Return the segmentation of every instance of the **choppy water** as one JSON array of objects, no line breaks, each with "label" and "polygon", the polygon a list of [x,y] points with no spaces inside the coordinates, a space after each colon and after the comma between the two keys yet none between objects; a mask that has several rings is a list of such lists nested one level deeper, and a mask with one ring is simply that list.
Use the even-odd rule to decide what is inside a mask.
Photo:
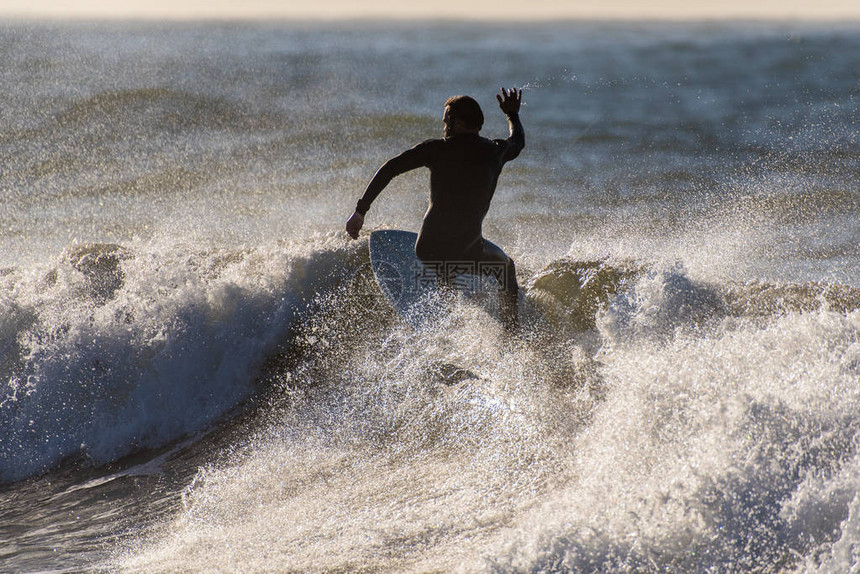
[{"label": "choppy water", "polygon": [[[854,24],[570,24],[536,25],[60,24],[7,22],[0,27],[0,285],[0,571],[106,571],[845,572],[860,568],[860,152],[858,126],[860,27]],[[492,97],[500,85],[523,85],[527,149],[504,173],[484,233],[516,258],[524,293],[522,341],[507,341],[491,314],[460,300],[448,315],[416,330],[398,321],[368,275],[366,239],[350,242],[340,229],[374,170],[392,154],[441,132],[441,103],[453,93],[472,93],[485,107],[485,135],[503,137],[506,127]],[[369,212],[367,228],[417,229],[426,202],[427,174],[416,172],[394,181]]]}]

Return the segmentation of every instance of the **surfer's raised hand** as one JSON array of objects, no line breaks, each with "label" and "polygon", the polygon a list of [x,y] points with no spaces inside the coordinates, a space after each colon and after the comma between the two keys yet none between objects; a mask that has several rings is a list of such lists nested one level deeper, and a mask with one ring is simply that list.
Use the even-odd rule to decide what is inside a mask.
[{"label": "surfer's raised hand", "polygon": [[353,239],[357,239],[359,235],[359,232],[363,226],[364,221],[364,217],[356,211],[352,215],[348,220],[346,224],[346,231]]},{"label": "surfer's raised hand", "polygon": [[522,91],[515,88],[508,90],[501,88],[501,94],[496,95],[501,110],[507,115],[518,114],[521,105]]}]

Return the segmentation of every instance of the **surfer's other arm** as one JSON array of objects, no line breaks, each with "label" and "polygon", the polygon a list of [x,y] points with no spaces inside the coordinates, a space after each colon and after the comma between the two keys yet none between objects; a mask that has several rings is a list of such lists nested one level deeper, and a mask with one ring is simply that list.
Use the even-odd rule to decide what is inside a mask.
[{"label": "surfer's other arm", "polygon": [[427,165],[429,149],[428,142],[424,142],[387,161],[376,173],[368,185],[363,195],[358,201],[354,212],[347,222],[346,227],[347,233],[354,239],[358,238],[358,234],[364,224],[364,216],[375,199],[394,177],[411,170]]}]

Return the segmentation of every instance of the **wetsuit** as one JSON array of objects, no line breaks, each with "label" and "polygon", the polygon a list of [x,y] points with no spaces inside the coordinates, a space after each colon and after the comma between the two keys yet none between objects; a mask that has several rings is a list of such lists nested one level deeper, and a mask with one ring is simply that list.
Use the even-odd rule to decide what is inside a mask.
[{"label": "wetsuit", "polygon": [[513,260],[482,238],[482,222],[488,211],[503,165],[518,156],[525,144],[524,131],[517,113],[507,116],[511,135],[506,139],[489,140],[476,134],[460,134],[443,139],[428,140],[386,162],[374,176],[356,207],[356,211],[364,216],[373,201],[395,176],[420,167],[430,168],[430,201],[415,247],[417,257],[424,263],[464,262],[478,264],[501,264],[505,267],[504,278],[500,282],[500,288],[508,296],[499,300],[504,306],[516,308],[517,285]]}]

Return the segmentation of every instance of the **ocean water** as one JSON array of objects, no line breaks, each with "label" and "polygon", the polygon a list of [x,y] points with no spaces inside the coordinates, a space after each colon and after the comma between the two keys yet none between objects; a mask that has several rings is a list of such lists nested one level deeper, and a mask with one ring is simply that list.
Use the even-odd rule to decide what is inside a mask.
[{"label": "ocean water", "polygon": [[[0,572],[856,572],[860,570],[860,73],[860,25],[779,23],[330,24],[266,23],[63,23],[0,22]],[[385,159],[441,132],[442,103],[450,94],[471,93],[485,108],[487,137],[507,135],[493,96],[502,85],[523,87],[527,149],[504,170],[484,233],[516,259],[522,291],[522,337],[506,338],[492,311],[455,297],[448,313],[414,329],[394,316],[368,271],[367,236],[352,242],[341,229],[366,184]],[[368,213],[366,229],[418,229],[426,205],[428,174],[417,171],[394,180]]]}]

